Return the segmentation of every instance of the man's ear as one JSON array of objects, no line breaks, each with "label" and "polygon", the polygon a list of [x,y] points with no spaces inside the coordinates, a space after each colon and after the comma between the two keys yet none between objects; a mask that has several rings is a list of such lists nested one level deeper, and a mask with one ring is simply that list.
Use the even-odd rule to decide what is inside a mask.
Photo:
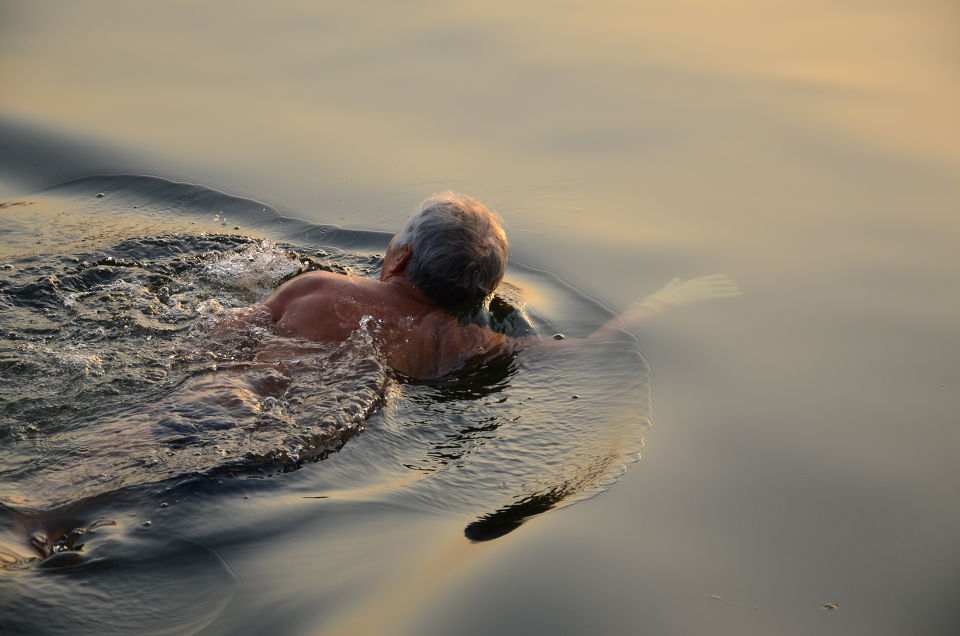
[{"label": "man's ear", "polygon": [[399,248],[396,256],[390,265],[389,269],[389,273],[396,274],[404,271],[412,254],[412,251],[410,245],[405,245]]}]

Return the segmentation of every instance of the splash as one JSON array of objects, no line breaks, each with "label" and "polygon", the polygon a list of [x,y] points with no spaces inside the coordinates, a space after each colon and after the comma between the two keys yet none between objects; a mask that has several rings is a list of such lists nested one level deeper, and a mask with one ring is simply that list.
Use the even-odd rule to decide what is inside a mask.
[{"label": "splash", "polygon": [[[235,240],[220,243],[226,250],[197,252],[193,266],[157,281],[156,274],[166,264],[137,259],[138,266],[99,274],[116,278],[83,288],[73,281],[87,272],[61,271],[43,278],[50,291],[64,302],[58,314],[38,300],[38,280],[12,286],[10,296],[19,314],[42,313],[52,324],[40,334],[8,333],[21,343],[5,363],[18,372],[2,385],[6,400],[0,407],[13,422],[4,429],[11,442],[0,450],[0,473],[8,482],[7,497],[21,508],[48,509],[126,488],[200,473],[292,470],[306,461],[320,459],[359,432],[386,392],[388,373],[371,331],[376,326],[367,319],[348,340],[335,347],[279,336],[253,324],[224,338],[217,330],[218,320],[248,297],[262,296],[284,277],[299,271],[303,264],[290,251],[267,242]],[[175,252],[206,244],[206,237],[164,237],[162,241]],[[138,254],[157,238],[126,242],[124,250]],[[32,269],[15,265],[11,278],[31,277]],[[33,386],[29,397],[21,392],[27,381]]]},{"label": "splash", "polygon": [[249,292],[269,292],[281,281],[307,270],[311,266],[308,260],[301,261],[299,256],[293,251],[279,249],[272,241],[262,240],[244,247],[240,251],[220,255],[205,264],[200,275],[215,284]]}]

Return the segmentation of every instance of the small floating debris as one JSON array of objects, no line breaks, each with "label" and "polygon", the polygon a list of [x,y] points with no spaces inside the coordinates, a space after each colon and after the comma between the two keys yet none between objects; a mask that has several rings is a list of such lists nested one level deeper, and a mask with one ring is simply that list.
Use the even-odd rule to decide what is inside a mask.
[{"label": "small floating debris", "polygon": [[143,527],[149,527],[152,525],[152,521],[148,520],[146,522],[145,520],[142,524]]},{"label": "small floating debris", "polygon": [[705,597],[716,600],[728,605],[744,608],[749,608],[755,610],[759,610],[761,606],[753,604],[752,605],[728,600],[721,595],[713,594],[706,594]]},{"label": "small floating debris", "polygon": [[553,338],[556,340],[563,340],[565,337],[565,335],[561,333],[557,333],[553,335]]},{"label": "small floating debris", "polygon": [[573,394],[575,395],[572,395],[571,399],[580,399],[581,397],[581,396],[577,394]]},{"label": "small floating debris", "polygon": [[96,198],[102,198],[106,195],[105,194],[101,192],[96,195]]},{"label": "small floating debris", "polygon": [[831,603],[826,603],[822,605],[823,609],[831,610],[836,609],[838,608],[838,604],[834,602],[829,602]]}]

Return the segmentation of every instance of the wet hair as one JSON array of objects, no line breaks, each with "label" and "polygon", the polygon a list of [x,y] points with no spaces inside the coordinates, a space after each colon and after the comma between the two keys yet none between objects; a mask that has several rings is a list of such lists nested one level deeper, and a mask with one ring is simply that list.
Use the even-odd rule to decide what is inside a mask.
[{"label": "wet hair", "polygon": [[508,244],[499,217],[474,198],[451,192],[429,196],[407,220],[392,241],[394,247],[411,246],[411,255],[405,270],[408,281],[436,302],[447,307],[479,302],[491,294],[503,277],[508,255]]}]

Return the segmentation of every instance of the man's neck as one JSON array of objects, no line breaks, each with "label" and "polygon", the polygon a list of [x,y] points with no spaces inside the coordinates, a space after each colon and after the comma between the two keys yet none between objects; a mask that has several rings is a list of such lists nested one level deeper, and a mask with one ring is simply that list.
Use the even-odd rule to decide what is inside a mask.
[{"label": "man's neck", "polygon": [[402,273],[398,273],[389,276],[381,281],[394,294],[402,298],[415,301],[421,304],[426,305],[433,309],[439,309],[440,305],[434,301],[410,282],[408,278]]}]

